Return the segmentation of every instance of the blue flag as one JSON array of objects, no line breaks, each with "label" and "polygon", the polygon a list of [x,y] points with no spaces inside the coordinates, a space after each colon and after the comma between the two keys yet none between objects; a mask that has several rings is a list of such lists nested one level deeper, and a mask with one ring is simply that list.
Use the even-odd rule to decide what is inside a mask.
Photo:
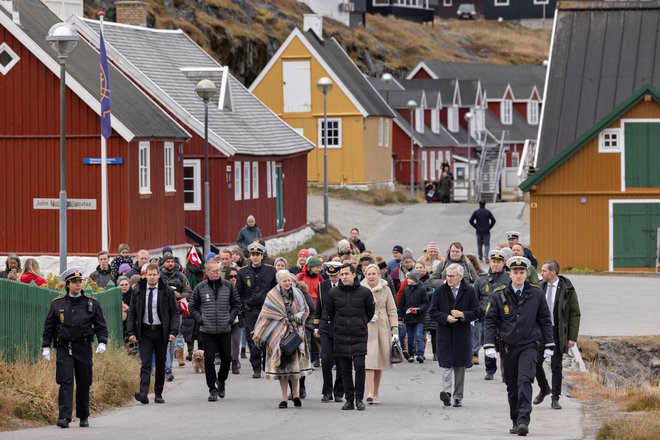
[{"label": "blue flag", "polygon": [[101,109],[101,133],[104,138],[107,139],[111,136],[112,132],[111,123],[111,97],[108,65],[106,51],[104,41],[103,32],[101,29],[100,36],[100,87]]}]

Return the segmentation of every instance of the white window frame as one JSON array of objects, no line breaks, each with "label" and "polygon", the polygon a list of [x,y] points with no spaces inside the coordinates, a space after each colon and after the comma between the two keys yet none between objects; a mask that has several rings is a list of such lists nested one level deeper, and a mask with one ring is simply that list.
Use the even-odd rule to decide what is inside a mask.
[{"label": "white window frame", "polygon": [[249,161],[245,161],[243,164],[243,200],[249,200],[251,195],[250,189],[251,181],[250,174],[251,166]]},{"label": "white window frame", "polygon": [[549,4],[549,0],[534,0],[534,5],[547,5]]},{"label": "white window frame", "polygon": [[390,0],[373,0],[373,6],[389,6],[390,4]]},{"label": "white window frame", "polygon": [[[338,137],[337,144],[330,144],[330,137],[328,137],[328,149],[338,149],[342,148],[342,118],[327,118],[328,126],[331,126],[331,123],[337,123]],[[318,144],[320,149],[324,149],[323,128],[323,124],[324,118],[318,118]]]},{"label": "white window frame", "polygon": [[424,109],[422,108],[416,108],[414,113],[415,121],[415,130],[419,133],[424,133]]},{"label": "white window frame", "polygon": [[494,6],[497,7],[509,6],[510,2],[509,0],[494,0]]},{"label": "white window frame", "polygon": [[527,109],[527,120],[528,124],[533,125],[538,125],[539,121],[539,102],[536,100],[532,100],[528,102]]},{"label": "white window frame", "polygon": [[506,100],[502,100],[501,105],[500,113],[501,123],[505,125],[511,125],[512,123],[513,102],[509,99],[504,99]]},{"label": "white window frame", "polygon": [[267,184],[267,198],[271,198],[272,196],[272,188],[271,167],[271,161],[267,161],[266,163],[266,167],[267,177],[266,176]]},{"label": "white window frame", "polygon": [[448,127],[449,131],[454,133],[459,132],[459,110],[457,106],[453,106],[448,108],[447,121],[448,119]]},{"label": "white window frame", "polygon": [[443,0],[443,7],[452,7],[452,0]]},{"label": "white window frame", "polygon": [[[183,168],[193,168],[193,195],[194,201],[191,203],[184,203],[184,211],[199,211],[202,209],[201,200],[201,161],[198,159],[183,159]],[[186,192],[184,182],[184,200]],[[184,171],[184,181],[186,180]]]},{"label": "white window frame", "polygon": [[258,161],[254,161],[253,163],[252,161],[252,198],[254,199],[258,199],[259,197],[259,163]]},{"label": "white window frame", "polygon": [[242,200],[242,165],[240,161],[236,161],[234,164],[234,201],[238,201]]},{"label": "white window frame", "polygon": [[165,192],[175,192],[175,184],[174,149],[174,142],[164,142],[164,182]]},{"label": "white window frame", "polygon": [[602,130],[599,134],[598,145],[598,149],[599,153],[619,153],[622,151],[623,141],[623,130],[620,128],[611,128]]},{"label": "white window frame", "polygon": [[428,180],[428,152],[426,151],[422,151],[422,159],[421,159],[423,171],[423,179],[424,181]]},{"label": "white window frame", "polygon": [[390,118],[384,118],[385,122],[385,132],[384,147],[389,147],[390,145],[390,140],[391,122]]},{"label": "white window frame", "polygon": [[384,119],[383,117],[379,117],[379,130],[378,145],[382,147],[383,146],[384,136]]},{"label": "white window frame", "polygon": [[271,161],[271,169],[272,189],[272,197],[275,198],[277,197],[277,174],[276,169],[277,165],[275,161]]},{"label": "white window frame", "polygon": [[9,54],[12,59],[9,63],[5,66],[0,65],[0,73],[4,76],[20,61],[20,57],[16,54],[6,42],[3,42],[0,46],[0,53],[5,52]]},{"label": "white window frame", "polygon": [[440,113],[439,109],[432,109],[431,112],[431,128],[433,133],[439,133],[440,129],[440,118],[439,113]]},{"label": "white window frame", "polygon": [[520,153],[516,151],[513,151],[511,154],[511,168],[518,168],[520,164]]},{"label": "white window frame", "polygon": [[139,194],[147,195],[151,194],[150,177],[150,142],[146,141],[139,141],[139,159],[138,163],[139,173]]}]

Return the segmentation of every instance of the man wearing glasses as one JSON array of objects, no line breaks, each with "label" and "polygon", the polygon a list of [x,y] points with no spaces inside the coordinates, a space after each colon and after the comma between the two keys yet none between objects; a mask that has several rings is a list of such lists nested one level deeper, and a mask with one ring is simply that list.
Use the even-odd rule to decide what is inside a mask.
[{"label": "man wearing glasses", "polygon": [[[192,292],[189,302],[189,312],[200,325],[199,339],[204,348],[204,362],[206,380],[209,391],[208,401],[213,402],[225,397],[225,383],[229,373],[231,358],[231,326],[237,319],[241,306],[241,301],[238,293],[231,282],[220,278],[221,270],[217,261],[212,259],[206,263],[206,274],[208,279],[199,283]],[[214,363],[216,353],[219,353],[220,363],[219,370],[216,375]]]}]

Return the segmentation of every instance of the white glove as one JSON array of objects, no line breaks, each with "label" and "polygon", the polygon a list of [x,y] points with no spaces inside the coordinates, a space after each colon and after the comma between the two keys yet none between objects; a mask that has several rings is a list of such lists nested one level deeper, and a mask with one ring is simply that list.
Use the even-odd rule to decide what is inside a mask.
[{"label": "white glove", "polygon": [[486,349],[485,350],[485,356],[491,358],[496,358],[496,352],[495,348],[488,348]]},{"label": "white glove", "polygon": [[239,319],[237,315],[236,317],[232,324],[237,324],[239,321]]},{"label": "white glove", "polygon": [[544,358],[548,358],[552,356],[554,354],[554,350],[550,349],[545,349],[544,352]]},{"label": "white glove", "polygon": [[106,344],[104,343],[99,343],[99,344],[96,350],[96,354],[101,354],[105,352],[106,350]]},{"label": "white glove", "polygon": [[51,357],[50,355],[51,353],[51,349],[48,347],[43,347],[42,354],[43,359],[47,361],[50,361]]},{"label": "white glove", "polygon": [[378,319],[378,315],[376,314],[374,314],[373,318],[372,316],[371,322],[376,322]]},{"label": "white glove", "polygon": [[399,336],[395,334],[392,337],[392,342],[394,343],[398,343],[399,341]]}]

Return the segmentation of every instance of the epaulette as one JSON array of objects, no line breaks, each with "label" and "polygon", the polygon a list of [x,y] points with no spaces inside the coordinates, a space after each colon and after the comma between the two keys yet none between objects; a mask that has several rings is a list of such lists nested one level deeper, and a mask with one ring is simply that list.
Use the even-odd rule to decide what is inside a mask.
[{"label": "epaulette", "polygon": [[92,295],[86,292],[85,293],[84,291],[83,296],[89,299],[96,300]]},{"label": "epaulette", "polygon": [[61,294],[54,298],[52,301],[54,301],[65,298],[66,294],[67,293],[62,293],[64,294]]}]

